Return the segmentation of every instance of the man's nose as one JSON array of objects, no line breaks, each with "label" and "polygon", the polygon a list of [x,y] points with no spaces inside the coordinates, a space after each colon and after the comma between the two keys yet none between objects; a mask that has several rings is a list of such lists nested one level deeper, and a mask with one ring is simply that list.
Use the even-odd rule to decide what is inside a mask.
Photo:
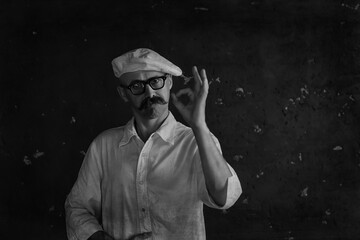
[{"label": "man's nose", "polygon": [[146,84],[145,87],[145,96],[148,97],[152,98],[155,94],[155,91],[157,90],[153,90],[149,84]]}]

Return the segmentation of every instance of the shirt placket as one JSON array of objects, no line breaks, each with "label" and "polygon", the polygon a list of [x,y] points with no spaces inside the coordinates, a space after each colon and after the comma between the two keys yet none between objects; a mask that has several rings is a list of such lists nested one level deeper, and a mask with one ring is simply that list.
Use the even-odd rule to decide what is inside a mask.
[{"label": "shirt placket", "polygon": [[147,180],[146,182],[148,171],[148,161],[150,150],[152,145],[152,141],[148,140],[145,144],[141,151],[139,156],[137,168],[136,185],[137,193],[138,209],[138,213],[140,221],[140,231],[144,233],[147,232],[151,232],[151,224],[149,208],[149,201],[147,191]]}]

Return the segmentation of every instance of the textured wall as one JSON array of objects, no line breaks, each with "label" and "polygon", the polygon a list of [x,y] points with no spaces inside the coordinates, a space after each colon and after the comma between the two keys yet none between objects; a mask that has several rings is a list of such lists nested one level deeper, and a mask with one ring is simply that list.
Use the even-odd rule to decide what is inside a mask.
[{"label": "textured wall", "polygon": [[[17,239],[65,239],[63,202],[74,182],[85,152],[92,139],[103,130],[126,123],[132,115],[117,95],[110,61],[123,52],[138,47],[148,47],[157,51],[181,67],[188,77],[192,65],[206,68],[211,82],[207,108],[207,121],[212,131],[220,140],[225,157],[237,172],[243,187],[243,194],[237,203],[227,211],[205,209],[208,239],[354,239],[359,237],[360,205],[360,142],[359,138],[360,64],[360,3],[353,1],[275,1],[265,0],[243,1],[151,1],[136,1],[107,4],[97,1],[13,1],[2,5],[0,14],[2,31],[1,45],[0,126],[0,154],[2,169],[0,216],[0,238],[4,239],[5,228]],[[184,81],[179,78],[174,89],[179,89]],[[181,116],[171,107],[176,117],[182,122]]]}]

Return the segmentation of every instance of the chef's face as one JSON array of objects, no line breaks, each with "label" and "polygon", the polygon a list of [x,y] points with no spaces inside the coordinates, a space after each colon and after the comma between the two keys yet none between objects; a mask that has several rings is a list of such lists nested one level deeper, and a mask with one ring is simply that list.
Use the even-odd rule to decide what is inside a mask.
[{"label": "chef's face", "polygon": [[123,74],[120,78],[120,83],[121,87],[118,87],[118,91],[120,95],[125,102],[129,102],[133,111],[137,113],[146,118],[156,118],[162,115],[166,111],[168,110],[168,106],[170,95],[170,90],[172,87],[172,80],[171,75],[165,74],[161,72],[155,71],[137,71]]}]

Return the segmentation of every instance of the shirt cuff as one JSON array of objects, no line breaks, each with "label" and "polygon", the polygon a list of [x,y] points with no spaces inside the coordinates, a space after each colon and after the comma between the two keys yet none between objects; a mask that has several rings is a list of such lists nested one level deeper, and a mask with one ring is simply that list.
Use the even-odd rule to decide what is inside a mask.
[{"label": "shirt cuff", "polygon": [[227,180],[227,191],[226,202],[222,207],[215,203],[215,202],[212,198],[209,193],[207,194],[208,200],[207,202],[210,203],[210,207],[218,209],[227,209],[234,205],[237,200],[240,196],[242,192],[242,190],[240,182],[236,173],[230,165],[228,163],[228,166],[232,174]]},{"label": "shirt cuff", "polygon": [[72,231],[68,229],[68,239],[71,240],[86,240],[96,232],[99,231],[103,231],[103,229],[99,224],[90,222],[88,223],[87,223],[82,226],[74,231]]}]

